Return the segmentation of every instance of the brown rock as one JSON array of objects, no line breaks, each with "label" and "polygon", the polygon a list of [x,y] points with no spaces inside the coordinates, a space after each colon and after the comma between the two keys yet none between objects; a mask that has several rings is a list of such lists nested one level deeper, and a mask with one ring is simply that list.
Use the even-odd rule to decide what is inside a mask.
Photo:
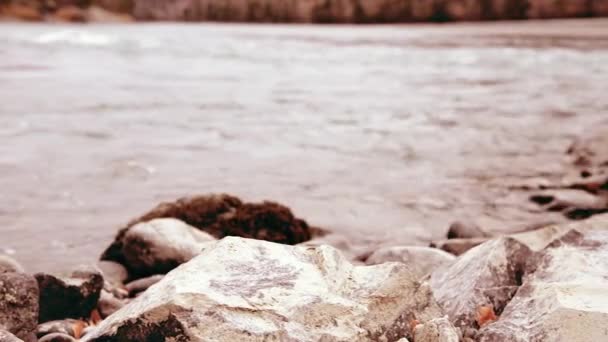
[{"label": "brown rock", "polygon": [[10,257],[4,255],[0,255],[0,273],[14,272],[19,273],[24,273],[24,270],[22,266],[16,261]]},{"label": "brown rock", "polygon": [[86,12],[82,9],[78,7],[74,6],[67,6],[61,7],[54,13],[55,18],[61,21],[72,22],[85,22],[87,17]]},{"label": "brown rock", "polygon": [[592,11],[591,2],[586,0],[570,0],[566,1],[554,0],[529,0],[530,3],[527,14],[528,18],[533,19],[561,18],[582,17],[590,16]]},{"label": "brown rock", "polygon": [[134,8],[134,0],[92,0],[92,4],[108,11],[114,12],[116,13],[131,14]]},{"label": "brown rock", "polygon": [[35,275],[40,291],[40,313],[39,322],[45,322],[55,320],[60,320],[66,318],[88,318],[93,310],[96,306],[104,283],[102,274],[92,269],[84,269],[76,271],[69,277],[60,277],[48,274],[40,273]]},{"label": "brown rock", "polygon": [[489,238],[473,238],[471,239],[451,239],[447,240],[435,241],[430,244],[430,247],[438,248],[457,256],[461,255],[465,253],[471,249],[489,240]]},{"label": "brown rock", "polygon": [[38,342],[77,342],[77,340],[71,336],[65,334],[59,333],[51,333],[53,334],[46,335],[39,340]]},{"label": "brown rock", "polygon": [[115,297],[109,292],[102,290],[98,304],[97,308],[101,316],[101,318],[105,318],[117,311],[125,305],[126,301],[120,300]]},{"label": "brown rock", "polygon": [[42,10],[38,4],[34,2],[26,2],[24,3],[12,3],[5,7],[2,12],[5,16],[27,21],[42,21],[44,18]]},{"label": "brown rock", "polygon": [[60,320],[49,321],[38,325],[36,333],[39,338],[50,334],[57,333],[63,334],[75,337],[78,331],[78,327],[83,325],[85,323],[79,320],[73,319],[64,319]]},{"label": "brown rock", "polygon": [[101,272],[105,281],[107,281],[114,285],[124,284],[129,277],[127,269],[122,265],[115,262],[102,260],[97,262],[97,266]]},{"label": "brown rock", "polygon": [[139,293],[147,290],[151,286],[157,283],[164,278],[164,274],[153,275],[148,277],[135,280],[127,284],[126,288],[132,298]]},{"label": "brown rock", "polygon": [[36,281],[33,276],[19,273],[8,272],[6,273],[0,273],[0,328],[27,342],[36,341],[36,337],[35,333],[38,320],[39,293]]},{"label": "brown rock", "polygon": [[7,331],[2,329],[0,329],[0,341],[5,342],[23,342],[23,340],[19,338]]},{"label": "brown rock", "polygon": [[478,238],[489,237],[489,234],[485,233],[478,225],[473,222],[463,221],[454,221],[450,226],[447,233],[447,239],[465,239]]}]

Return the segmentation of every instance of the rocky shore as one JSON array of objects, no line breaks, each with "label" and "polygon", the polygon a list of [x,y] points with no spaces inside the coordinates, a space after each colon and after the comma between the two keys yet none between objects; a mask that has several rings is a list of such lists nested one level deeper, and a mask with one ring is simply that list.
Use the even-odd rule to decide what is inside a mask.
[{"label": "rocky shore", "polygon": [[573,142],[565,155],[571,162],[560,183],[522,184],[516,191],[528,191],[530,200],[546,210],[561,212],[571,222],[538,227],[494,237],[481,228],[466,222],[454,222],[442,241],[431,242],[431,247],[409,246],[387,247],[362,255],[335,240],[329,231],[314,227],[294,215],[289,208],[274,202],[248,203],[228,194],[199,195],[160,205],[121,228],[96,265],[84,266],[65,274],[29,273],[8,256],[0,257],[0,341],[14,341],[382,341],[448,342],[465,341],[604,341],[608,339],[607,262],[608,239],[608,132],[600,128]]},{"label": "rocky shore", "polygon": [[226,1],[220,0],[188,0],[178,1],[156,0],[3,0],[0,3],[0,17],[16,18],[24,20],[35,21],[43,20],[80,22],[89,21],[121,21],[134,19],[139,20],[264,22],[331,23],[382,23],[504,20],[562,18],[585,17],[599,17],[608,15],[608,0],[573,0],[565,1],[543,0],[402,0],[360,0],[352,1],[338,0],[292,1],[274,0]]}]

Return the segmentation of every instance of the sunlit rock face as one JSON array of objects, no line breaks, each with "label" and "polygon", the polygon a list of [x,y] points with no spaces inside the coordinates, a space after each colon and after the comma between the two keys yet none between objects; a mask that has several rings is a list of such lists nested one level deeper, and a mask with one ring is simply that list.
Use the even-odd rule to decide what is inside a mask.
[{"label": "sunlit rock face", "polygon": [[417,281],[406,265],[399,263],[387,263],[375,266],[353,266],[335,249],[329,246],[311,247],[288,246],[264,241],[228,237],[209,244],[201,254],[174,270],[132,302],[106,319],[91,335],[87,335],[85,341],[147,341],[159,336],[176,341],[203,341],[212,336],[218,341],[294,340],[303,341],[366,341],[373,340],[396,341],[404,337],[412,337],[412,322],[423,323],[444,316],[435,302],[428,286]]}]

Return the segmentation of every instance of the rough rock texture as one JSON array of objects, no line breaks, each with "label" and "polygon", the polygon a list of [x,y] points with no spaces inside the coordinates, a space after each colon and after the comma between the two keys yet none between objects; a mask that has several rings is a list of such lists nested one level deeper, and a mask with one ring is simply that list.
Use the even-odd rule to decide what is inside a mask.
[{"label": "rough rock texture", "polygon": [[399,263],[390,263],[374,266],[353,266],[335,249],[329,246],[313,247],[296,247],[249,239],[227,237],[210,245],[198,256],[169,273],[164,279],[100,324],[84,341],[145,341],[158,339],[161,335],[174,341],[208,341],[211,335],[215,341],[292,340],[307,341],[364,341],[375,340],[396,341],[411,334],[410,325],[414,320],[423,323],[443,315],[436,304],[428,286],[415,281],[407,266]]},{"label": "rough rock texture", "polygon": [[443,317],[441,318],[437,318],[423,324],[420,324],[415,327],[414,338],[414,342],[459,342],[459,333],[452,325],[447,317]]},{"label": "rough rock texture", "polygon": [[102,290],[99,301],[98,302],[97,309],[101,317],[101,318],[105,318],[117,311],[125,305],[126,301],[119,299],[115,297],[109,291]]},{"label": "rough rock texture", "polygon": [[102,275],[94,269],[84,269],[76,271],[69,277],[60,277],[48,274],[40,273],[35,275],[40,291],[40,315],[39,320],[41,323],[53,320],[60,320],[66,318],[88,318],[93,310],[96,306],[104,283]]},{"label": "rough rock texture", "polygon": [[401,262],[407,264],[415,275],[420,279],[440,267],[452,263],[456,258],[451,254],[435,248],[411,246],[395,246],[381,248],[374,252],[366,261],[366,265],[374,265],[389,262]]},{"label": "rough rock texture", "polygon": [[101,259],[114,261],[127,265],[123,251],[123,239],[126,233],[136,224],[159,218],[175,218],[208,233],[217,238],[228,236],[237,236],[270,241],[287,244],[297,244],[310,239],[312,230],[305,221],[295,217],[287,207],[274,202],[252,203],[244,203],[236,197],[224,194],[198,196],[180,199],[174,202],[163,203],[141,217],[130,222],[127,227],[120,230],[111,246],[103,254]]},{"label": "rough rock texture", "polygon": [[12,272],[23,273],[24,271],[23,267],[16,261],[10,257],[4,255],[0,255],[0,273]]},{"label": "rough rock texture", "polygon": [[33,276],[19,273],[8,272],[0,274],[0,330],[5,330],[13,334],[17,337],[27,342],[36,341],[36,329],[38,321],[38,314],[39,298],[38,286]]},{"label": "rough rock texture", "polygon": [[65,334],[71,336],[77,335],[77,330],[83,326],[84,322],[74,319],[65,319],[63,320],[59,320],[49,321],[38,325],[36,333],[39,338],[50,334],[57,333]]},{"label": "rough rock texture", "polygon": [[16,337],[16,336],[5,330],[0,329],[0,341],[5,342],[23,342],[23,340],[21,339]]},{"label": "rough rock texture", "polygon": [[499,314],[521,284],[521,278],[524,274],[525,264],[532,253],[528,247],[512,238],[504,237],[489,241],[472,249],[457,259],[455,263],[439,269],[432,273],[430,282],[435,298],[449,316],[452,323],[459,327],[474,327],[478,325],[476,317],[478,309],[483,306],[491,306]]},{"label": "rough rock texture", "polygon": [[529,342],[557,342],[608,341],[608,279],[605,274],[608,269],[608,219],[604,226],[594,230],[572,230],[553,242],[530,263],[532,267],[516,295],[506,307],[499,320],[483,328],[478,337],[481,342],[500,341]]},{"label": "rough rock texture", "polygon": [[184,223],[176,219],[167,218],[163,219],[155,219],[148,222],[143,222],[135,225],[125,232],[121,240],[122,252],[124,259],[124,264],[129,270],[131,278],[155,274],[166,273],[183,263],[188,261],[199,254],[205,244],[216,239],[210,235]]}]

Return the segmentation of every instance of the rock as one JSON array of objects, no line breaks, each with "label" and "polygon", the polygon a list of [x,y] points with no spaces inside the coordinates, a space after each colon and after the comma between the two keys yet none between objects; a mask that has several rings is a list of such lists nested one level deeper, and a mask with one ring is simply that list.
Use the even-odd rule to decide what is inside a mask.
[{"label": "rock", "polygon": [[0,9],[2,12],[1,14],[5,16],[27,21],[41,21],[45,18],[42,13],[42,9],[39,3],[35,1],[25,1],[21,2],[12,2],[5,7]]},{"label": "rock", "polygon": [[115,262],[102,260],[97,262],[97,267],[103,275],[104,280],[114,285],[124,284],[128,280],[129,276],[127,269],[122,265]]},{"label": "rock", "polygon": [[540,205],[545,209],[551,211],[563,211],[575,209],[587,209],[591,210],[598,209],[605,209],[608,205],[607,201],[600,197],[585,191],[572,189],[561,189],[559,190],[548,190],[536,193],[530,197],[530,200]]},{"label": "rock", "polygon": [[381,248],[375,251],[366,261],[366,265],[372,265],[381,264],[387,262],[402,262],[409,266],[418,279],[423,277],[439,267],[452,263],[456,258],[451,254],[435,248],[411,246],[394,246]]},{"label": "rock", "polygon": [[433,272],[430,279],[430,283],[437,301],[449,316],[452,323],[458,327],[477,326],[476,314],[479,308],[483,306],[492,306],[498,313],[507,304],[521,283],[525,264],[531,254],[530,248],[512,238],[502,237],[479,245],[458,258],[453,264],[445,266]]},{"label": "rock", "polygon": [[98,7],[111,12],[117,13],[128,14],[132,13],[134,6],[134,0],[93,0],[92,2],[94,6],[98,6]]},{"label": "rock", "polygon": [[103,254],[101,259],[115,261],[126,265],[123,252],[123,236],[136,224],[159,218],[173,218],[178,219],[217,238],[222,238],[226,236],[238,236],[289,244],[297,244],[310,239],[312,230],[305,221],[295,217],[288,208],[277,203],[272,202],[254,203],[244,203],[236,197],[224,194],[218,195],[207,195],[183,198],[173,202],[163,203],[141,217],[134,220],[128,224],[126,228],[121,229],[112,245]]},{"label": "rock", "polygon": [[40,314],[39,321],[42,323],[54,320],[60,320],[66,318],[88,318],[92,310],[96,307],[104,281],[101,273],[93,269],[84,269],[73,272],[70,277],[60,277],[43,273],[39,273],[35,275],[40,291]]},{"label": "rock", "polygon": [[75,6],[64,6],[66,7],[61,7],[55,11],[54,16],[57,20],[68,22],[85,22],[87,18],[86,13],[83,9]]},{"label": "rock", "polygon": [[597,17],[601,17],[608,16],[608,1],[604,0],[593,0],[592,3],[592,9],[593,15]]},{"label": "rock", "polygon": [[5,330],[0,329],[0,341],[5,342],[23,342],[23,340],[21,339],[16,337],[16,336]]},{"label": "rock", "polygon": [[164,275],[155,275],[139,279],[131,282],[126,285],[127,290],[132,298],[137,293],[146,291],[149,287],[157,283],[164,278]]},{"label": "rock", "polygon": [[101,318],[105,318],[117,311],[125,305],[125,301],[122,301],[113,296],[111,293],[104,290],[102,290],[98,303],[97,308],[101,316]]},{"label": "rock", "polygon": [[482,229],[473,222],[454,221],[450,226],[447,233],[447,239],[465,239],[478,238],[489,237],[489,234],[485,233]]},{"label": "rock", "polygon": [[505,308],[499,320],[482,328],[477,339],[482,342],[499,341],[525,342],[530,341],[567,341],[571,342],[594,341],[608,341],[608,332],[605,327],[608,326],[608,279],[605,274],[608,269],[608,225],[604,229],[581,231],[574,229],[556,240],[536,256],[535,262],[530,263],[531,267],[528,271],[523,284],[515,296]]},{"label": "rock", "polygon": [[440,249],[457,256],[461,255],[465,253],[471,249],[489,240],[488,238],[474,238],[470,239],[451,239],[447,240],[435,241],[430,244],[430,247],[432,247]]},{"label": "rock", "polygon": [[133,22],[133,19],[131,15],[127,13],[121,13],[113,12],[96,6],[92,6],[87,9],[86,14],[88,22],[109,22],[118,23]]},{"label": "rock", "polygon": [[447,317],[440,318],[437,318],[423,324],[420,324],[415,327],[415,333],[414,341],[419,342],[459,342],[459,334],[449,321]]},{"label": "rock", "polygon": [[38,342],[77,342],[77,340],[71,336],[65,334],[59,333],[52,333],[41,338]]},{"label": "rock", "polygon": [[202,340],[210,336],[219,341],[289,340],[308,341],[366,341],[373,340],[396,341],[411,334],[409,324],[414,320],[424,323],[443,315],[436,304],[428,285],[417,282],[405,264],[389,263],[373,266],[353,266],[335,249],[329,246],[311,247],[297,247],[249,239],[227,237],[211,244],[198,256],[169,273],[158,283],[101,323],[84,341],[132,340],[145,341],[161,336],[175,341]]},{"label": "rock", "polygon": [[35,278],[29,275],[20,273],[6,272],[8,273],[0,273],[0,329],[4,330],[27,342],[36,341],[36,336],[35,334],[38,321],[39,303],[39,295],[38,288]]},{"label": "rock", "polygon": [[121,241],[123,258],[126,266],[134,278],[155,274],[166,273],[183,263],[198,255],[206,243],[215,240],[212,236],[184,223],[178,219],[166,218],[164,219],[155,219],[148,222],[143,222],[135,225],[125,232]]},{"label": "rock", "polygon": [[349,240],[346,236],[339,234],[332,233],[321,236],[315,238],[305,242],[298,244],[298,246],[313,247],[317,247],[323,245],[328,245],[333,247],[339,249],[348,260],[352,262],[356,263],[360,260],[357,260],[358,257],[363,251],[352,246]]},{"label": "rock", "polygon": [[80,334],[80,332],[84,327],[84,322],[80,320],[72,319],[64,319],[62,320],[58,320],[50,321],[40,324],[37,328],[36,335],[40,338],[49,334],[58,333],[68,335],[74,337]]},{"label": "rock", "polygon": [[24,273],[24,270],[22,266],[16,261],[10,257],[5,255],[0,255],[0,273],[14,272],[19,273]]}]

